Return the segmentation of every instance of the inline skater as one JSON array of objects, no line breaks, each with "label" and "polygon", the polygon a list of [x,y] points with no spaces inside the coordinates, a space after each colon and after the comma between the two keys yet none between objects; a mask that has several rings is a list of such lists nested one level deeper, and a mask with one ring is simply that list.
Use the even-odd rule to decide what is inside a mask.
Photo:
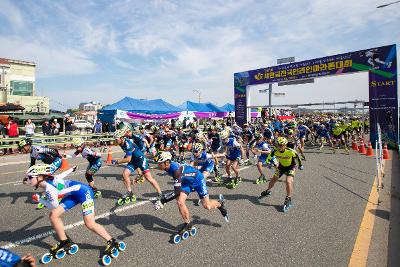
[{"label": "inline skater", "polygon": [[249,164],[250,154],[251,149],[255,142],[255,140],[253,132],[249,127],[249,126],[247,123],[243,125],[243,132],[241,133],[243,142],[243,146],[245,147],[244,151],[246,155],[246,160],[243,162]]},{"label": "inline skater", "polygon": [[190,165],[195,166],[197,166],[200,171],[203,175],[206,182],[209,176],[212,172],[213,172],[215,164],[213,159],[213,155],[208,153],[203,149],[203,145],[200,143],[195,143],[193,146],[191,159],[190,160]]},{"label": "inline skater", "polygon": [[[226,148],[226,160],[227,158],[226,167],[226,172],[228,176],[226,181],[224,182],[228,184],[229,184],[233,187],[236,187],[237,185],[241,180],[240,176],[239,175],[239,170],[238,165],[241,158],[241,146],[238,141],[237,142],[235,138],[229,138],[229,134],[230,135],[228,130],[224,130],[220,135],[223,142],[223,144]],[[231,167],[235,173],[235,177],[236,178],[232,179],[231,172]]]},{"label": "inline skater", "polygon": [[299,141],[299,144],[298,149],[302,157],[302,161],[306,159],[304,153],[305,142],[305,138],[311,131],[304,123],[304,121],[300,119],[299,122],[299,124],[297,128],[297,137]]},{"label": "inline skater", "polygon": [[178,127],[177,130],[178,130],[176,135],[178,147],[178,160],[180,163],[184,163],[185,161],[185,149],[187,148],[189,140],[186,134],[183,130],[182,127]]},{"label": "inline skater", "polygon": [[255,154],[259,154],[258,158],[257,167],[258,170],[260,174],[259,178],[256,179],[256,184],[264,183],[267,181],[265,176],[262,170],[262,166],[267,162],[268,153],[269,155],[271,152],[270,147],[269,149],[268,143],[263,140],[263,136],[261,134],[257,133],[255,135],[256,143],[254,147],[252,148],[252,152]]},{"label": "inline skater", "polygon": [[229,220],[228,213],[225,206],[225,202],[223,197],[220,193],[219,201],[209,199],[208,190],[202,173],[191,165],[185,164],[180,165],[176,162],[172,161],[172,155],[168,152],[162,152],[157,157],[158,168],[163,171],[167,172],[175,181],[174,186],[174,192],[167,194],[162,197],[160,202],[156,202],[154,206],[155,209],[159,209],[166,203],[176,198],[179,211],[184,222],[184,226],[179,230],[179,234],[183,234],[185,231],[189,231],[192,229],[192,225],[188,208],[186,205],[186,201],[188,196],[192,191],[196,191],[202,202],[204,208],[208,210],[215,209],[219,209],[222,215],[228,223]]},{"label": "inline skater", "polygon": [[61,167],[62,161],[61,155],[57,149],[40,146],[32,145],[31,140],[25,139],[23,139],[19,141],[18,145],[21,151],[21,152],[26,153],[24,154],[30,153],[30,157],[31,159],[30,163],[30,167],[36,164],[36,160],[41,160],[44,164],[49,164],[53,175],[53,173],[54,173]]},{"label": "inline skater", "polygon": [[133,195],[131,185],[130,174],[135,172],[136,169],[140,169],[143,174],[144,178],[151,184],[160,197],[161,193],[161,190],[156,180],[152,176],[149,167],[148,160],[138,147],[134,144],[132,140],[126,137],[127,132],[129,131],[128,127],[124,127],[118,130],[114,133],[114,137],[117,143],[125,153],[124,158],[120,159],[112,160],[111,165],[117,165],[127,163],[124,170],[122,174],[127,193],[120,198],[117,202],[118,205],[122,205],[128,203],[132,201],[136,201],[136,197]]},{"label": "inline skater", "polygon": [[214,170],[216,178],[216,180],[219,179],[220,175],[218,168],[219,166],[219,157],[216,156],[220,153],[222,146],[221,139],[219,133],[217,132],[217,128],[216,126],[212,126],[211,129],[211,133],[209,133],[209,136],[208,136],[211,148],[212,155],[214,156],[214,162],[215,162],[214,166]]},{"label": "inline skater", "polygon": [[9,250],[0,248],[0,266],[3,267],[36,267],[36,261],[34,257],[30,254],[21,257]]},{"label": "inline skater", "polygon": [[94,193],[95,198],[99,197],[101,195],[101,191],[98,190],[94,185],[94,180],[93,178],[94,174],[98,172],[102,165],[102,161],[100,153],[98,153],[86,146],[83,138],[75,138],[72,140],[72,144],[76,149],[76,150],[72,155],[71,157],[77,157],[81,153],[82,157],[88,160],[89,164],[87,168],[85,173],[85,177],[89,185],[92,189]]},{"label": "inline skater", "polygon": [[[78,246],[66,235],[63,222],[61,216],[67,211],[79,204],[81,204],[83,220],[87,228],[108,242],[104,251],[108,256],[114,249],[118,249],[120,244],[107,232],[103,226],[95,222],[95,207],[93,197],[94,197],[92,189],[88,186],[82,183],[76,181],[63,179],[76,170],[76,166],[53,177],[51,166],[47,164],[39,164],[30,166],[22,183],[32,185],[36,189],[40,187],[44,189],[47,199],[40,198],[38,194],[33,194],[32,199],[43,204],[51,210],[49,216],[50,221],[55,231],[59,241],[56,245],[51,248],[49,254],[43,255],[42,262],[46,263],[50,262],[53,257],[57,257],[63,250],[75,254],[78,250]],[[60,202],[57,199],[62,198]]]},{"label": "inline skater", "polygon": [[296,166],[297,168],[296,161],[297,161],[299,170],[303,170],[303,166],[301,160],[298,155],[296,151],[287,147],[288,140],[283,137],[278,137],[277,142],[278,148],[273,150],[268,156],[267,161],[275,165],[276,170],[273,176],[268,185],[268,189],[262,192],[260,197],[265,197],[271,195],[271,190],[276,182],[282,175],[286,174],[286,190],[287,194],[283,206],[283,211],[285,212],[291,207],[292,203],[293,182],[295,174]]}]

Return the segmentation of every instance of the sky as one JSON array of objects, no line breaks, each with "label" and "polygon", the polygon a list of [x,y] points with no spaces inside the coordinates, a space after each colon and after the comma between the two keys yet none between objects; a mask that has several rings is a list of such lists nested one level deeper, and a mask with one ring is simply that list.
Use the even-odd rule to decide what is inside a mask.
[{"label": "sky", "polygon": [[[386,45],[395,44],[400,45],[400,3],[380,9],[375,8],[392,0],[287,0],[283,1],[269,0],[204,0],[195,1],[131,0],[55,1],[51,0],[19,1],[0,0],[0,57],[32,61],[37,64],[36,79],[36,94],[50,97],[51,108],[61,110],[77,107],[80,102],[96,101],[105,104],[111,104],[127,96],[136,98],[153,99],[161,98],[177,106],[187,100],[198,101],[198,94],[192,90],[201,91],[201,101],[222,105],[228,102],[233,103],[233,73],[276,65],[276,59],[293,56],[299,61]],[[275,92],[285,92],[285,97],[273,97],[273,104],[285,104],[349,100],[368,100],[368,81],[366,73],[316,79],[315,84],[279,87],[273,87]],[[267,94],[259,94],[257,87],[252,94],[252,105],[267,105]]]}]

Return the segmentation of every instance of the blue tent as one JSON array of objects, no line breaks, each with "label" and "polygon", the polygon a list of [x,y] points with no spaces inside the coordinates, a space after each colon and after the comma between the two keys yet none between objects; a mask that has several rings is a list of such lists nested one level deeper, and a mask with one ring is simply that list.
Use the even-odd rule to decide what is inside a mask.
[{"label": "blue tent", "polygon": [[136,113],[149,114],[163,114],[179,112],[181,111],[181,109],[168,103],[161,99],[149,100],[140,99],[136,99],[128,97],[126,97],[113,104],[107,106],[102,109],[98,112],[98,117],[101,121],[106,122],[113,122],[116,111],[119,110],[127,111]]},{"label": "blue tent", "polygon": [[222,109],[211,103],[197,103],[189,101],[187,101],[178,107],[180,108],[184,111],[203,112],[225,112]]},{"label": "blue tent", "polygon": [[102,109],[102,111],[117,110],[117,109],[127,111],[138,113],[151,114],[161,114],[179,112],[181,111],[181,109],[170,104],[161,99],[149,100],[140,99],[136,99],[128,97],[126,97],[121,100],[113,104],[107,106]]},{"label": "blue tent", "polygon": [[226,104],[221,107],[220,108],[226,112],[235,112],[235,106],[232,104],[228,103]]}]

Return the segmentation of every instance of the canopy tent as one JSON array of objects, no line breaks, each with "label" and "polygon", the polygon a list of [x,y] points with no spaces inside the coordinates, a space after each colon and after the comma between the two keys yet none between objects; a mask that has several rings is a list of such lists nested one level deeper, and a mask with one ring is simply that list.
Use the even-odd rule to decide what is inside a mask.
[{"label": "canopy tent", "polygon": [[168,103],[161,99],[149,100],[137,99],[126,97],[113,104],[107,106],[102,109],[98,112],[98,118],[104,122],[108,122],[112,123],[115,118],[120,118],[126,120],[134,120],[157,119],[165,119],[178,118],[180,114],[181,109]]},{"label": "canopy tent", "polygon": [[224,105],[219,108],[223,110],[226,112],[235,112],[235,106],[232,104],[228,103]]},{"label": "canopy tent", "polygon": [[183,111],[181,116],[187,117],[208,118],[214,118],[212,117],[221,118],[225,117],[229,114],[223,110],[215,105],[211,103],[197,103],[189,101],[185,101],[182,105],[179,106]]}]

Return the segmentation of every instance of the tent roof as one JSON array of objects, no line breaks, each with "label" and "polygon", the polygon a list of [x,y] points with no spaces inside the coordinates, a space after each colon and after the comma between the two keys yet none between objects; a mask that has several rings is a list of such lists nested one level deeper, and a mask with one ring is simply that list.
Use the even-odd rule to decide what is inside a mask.
[{"label": "tent roof", "polygon": [[227,103],[226,104],[220,107],[220,108],[226,112],[234,112],[235,110],[235,106],[233,104]]},{"label": "tent roof", "polygon": [[149,100],[140,99],[136,99],[128,97],[126,97],[113,104],[107,106],[102,109],[103,111],[108,110],[118,110],[116,109],[127,111],[138,113],[157,114],[170,113],[177,112],[181,111],[180,108],[174,106],[168,103],[161,99]]},{"label": "tent roof", "polygon": [[185,111],[204,112],[225,112],[222,109],[211,103],[197,103],[189,101],[187,101],[178,107]]},{"label": "tent roof", "polygon": [[0,111],[4,112],[9,111],[11,111],[24,110],[25,108],[18,104],[10,103],[0,103]]}]

